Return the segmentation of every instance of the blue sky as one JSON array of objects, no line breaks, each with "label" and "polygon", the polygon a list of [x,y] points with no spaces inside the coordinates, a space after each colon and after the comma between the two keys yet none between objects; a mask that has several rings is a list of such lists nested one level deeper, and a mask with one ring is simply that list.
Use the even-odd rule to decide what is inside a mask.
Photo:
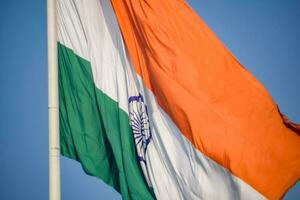
[{"label": "blue sky", "polygon": [[[1,1],[0,12],[0,89],[1,93],[0,102],[0,156],[1,160],[0,169],[0,199],[7,200],[27,199],[34,200],[48,199],[48,137],[47,90],[46,1],[38,1],[34,0],[18,1]],[[300,95],[299,91],[300,83],[300,26],[299,22],[300,16],[300,1],[294,0],[267,0],[263,1],[253,0],[234,1],[234,0],[219,1],[215,0],[206,1],[200,0],[189,0],[190,3],[242,64],[246,66],[267,88],[279,106],[282,112],[286,114],[293,120],[300,122]],[[120,199],[120,195],[96,178],[85,175],[79,164],[66,158],[61,158],[62,194],[63,199],[79,200],[84,199],[94,200],[99,199]],[[287,195],[285,199],[300,199],[300,182]]]}]

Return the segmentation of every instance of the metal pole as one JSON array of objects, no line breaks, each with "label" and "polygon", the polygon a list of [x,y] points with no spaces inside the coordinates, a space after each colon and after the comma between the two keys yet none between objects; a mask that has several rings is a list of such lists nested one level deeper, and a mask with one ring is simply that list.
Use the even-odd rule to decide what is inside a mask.
[{"label": "metal pole", "polygon": [[61,196],[60,191],[60,156],[59,133],[59,111],[58,88],[58,79],[57,46],[57,41],[56,18],[56,0],[47,0],[47,17],[48,39],[48,103],[49,125],[49,200],[60,200]]}]

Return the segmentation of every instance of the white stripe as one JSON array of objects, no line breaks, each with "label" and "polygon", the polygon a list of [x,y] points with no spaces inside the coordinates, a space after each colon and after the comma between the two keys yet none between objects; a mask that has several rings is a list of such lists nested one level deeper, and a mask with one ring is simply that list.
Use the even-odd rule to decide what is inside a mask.
[{"label": "white stripe", "polygon": [[127,92],[132,92],[126,84],[129,78],[126,69],[131,68],[127,58],[124,45],[119,28],[110,1],[106,0],[57,0],[58,8],[58,40],[66,46],[74,50],[75,53],[85,59],[91,62],[94,81],[97,87],[106,94],[119,103],[120,108],[128,112],[128,102],[126,97],[128,96]]},{"label": "white stripe", "polygon": [[59,29],[58,36],[61,43],[72,49],[80,56],[90,61],[92,66],[93,76],[97,87],[106,94],[119,103],[121,109],[128,113],[129,112],[128,101],[129,97],[142,94],[148,107],[152,137],[146,153],[146,164],[141,162],[142,169],[149,185],[153,187],[157,199],[264,199],[264,197],[250,186],[221,166],[194,148],[192,144],[187,140],[165,112],[159,107],[152,92],[144,87],[142,80],[134,71],[126,54],[123,41],[110,1],[106,0],[58,0],[58,23]]}]

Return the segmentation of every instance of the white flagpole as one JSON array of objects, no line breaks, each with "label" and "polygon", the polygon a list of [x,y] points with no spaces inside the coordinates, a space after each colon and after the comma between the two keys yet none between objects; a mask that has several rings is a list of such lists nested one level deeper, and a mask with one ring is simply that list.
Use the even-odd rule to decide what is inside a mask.
[{"label": "white flagpole", "polygon": [[57,51],[57,41],[56,18],[56,0],[47,0],[47,17],[48,39],[48,103],[49,125],[49,200],[60,200],[61,196],[60,191],[60,155],[59,132],[59,111],[58,88],[58,74]]}]

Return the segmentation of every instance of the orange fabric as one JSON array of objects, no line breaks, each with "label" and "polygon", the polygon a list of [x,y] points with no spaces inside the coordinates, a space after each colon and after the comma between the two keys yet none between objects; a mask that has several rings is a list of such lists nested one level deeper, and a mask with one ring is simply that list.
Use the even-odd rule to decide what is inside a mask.
[{"label": "orange fabric", "polygon": [[299,135],[300,135],[300,125],[293,122],[286,117],[288,116],[286,116],[282,114],[281,113],[284,122],[287,127],[288,127]]},{"label": "orange fabric", "polygon": [[258,191],[270,199],[279,199],[300,178],[300,137],[285,125],[276,105],[266,90],[230,53],[207,26],[183,0],[112,0],[113,5],[132,61],[136,71],[142,78],[147,86],[155,95],[160,105],[169,115],[177,125],[181,131],[192,143],[197,149],[223,166],[246,182]]}]

